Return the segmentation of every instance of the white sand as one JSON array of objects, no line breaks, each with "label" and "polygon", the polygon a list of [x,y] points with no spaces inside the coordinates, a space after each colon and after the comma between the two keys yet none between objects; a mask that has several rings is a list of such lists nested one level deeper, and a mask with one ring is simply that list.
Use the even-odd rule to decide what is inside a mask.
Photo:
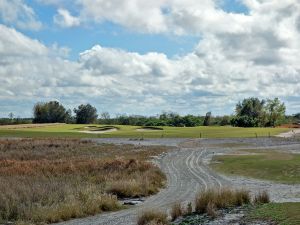
[{"label": "white sand", "polygon": [[80,133],[97,134],[100,134],[105,133],[114,132],[118,130],[115,128],[113,128],[111,129],[100,131],[80,131]]}]

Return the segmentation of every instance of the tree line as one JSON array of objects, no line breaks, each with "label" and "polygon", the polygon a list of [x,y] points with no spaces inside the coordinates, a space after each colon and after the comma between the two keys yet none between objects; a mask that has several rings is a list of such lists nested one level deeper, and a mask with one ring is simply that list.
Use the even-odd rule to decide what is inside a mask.
[{"label": "tree line", "polygon": [[86,124],[95,123],[111,125],[123,125],[146,126],[161,126],[188,127],[216,125],[230,125],[230,116],[217,117],[213,117],[211,113],[207,113],[206,116],[196,116],[192,115],[180,116],[179,114],[171,112],[164,112],[157,116],[152,116],[148,117],[144,116],[134,115],[126,116],[128,115],[118,115],[112,119],[109,113],[107,112],[102,113],[98,119],[97,109],[89,104],[83,104],[74,109],[73,108],[74,115],[72,115],[72,111],[69,109],[67,110],[63,105],[56,101],[51,101],[44,103],[38,103],[34,106],[33,111],[34,116],[33,123],[67,123]]},{"label": "tree line", "polygon": [[118,115],[112,118],[108,112],[103,112],[98,118],[97,109],[90,104],[82,104],[72,110],[66,109],[63,105],[56,101],[44,102],[40,102],[35,105],[33,109],[33,119],[14,119],[12,113],[10,113],[9,118],[0,119],[0,124],[13,124],[29,122],[38,123],[50,123],[89,124],[94,123],[112,125],[123,125],[146,126],[163,126],[184,127],[207,126],[225,126],[229,125],[239,127],[271,127],[280,125],[284,123],[294,123],[300,121],[300,113],[293,116],[286,116],[285,114],[286,108],[284,103],[277,98],[273,99],[261,100],[257,98],[247,98],[242,101],[237,103],[235,109],[235,113],[231,115],[219,116],[213,116],[211,112],[207,112],[205,116],[199,115],[188,115],[182,116],[173,112],[164,112],[156,116],[122,115]]},{"label": "tree line", "polygon": [[63,105],[56,101],[52,101],[44,103],[41,102],[36,104],[33,109],[34,118],[33,119],[33,123],[69,123],[86,124],[95,123],[98,117],[96,108],[89,104],[82,104],[78,106],[79,107],[73,109],[73,113],[76,115],[72,116],[72,112],[69,108],[68,111]]}]

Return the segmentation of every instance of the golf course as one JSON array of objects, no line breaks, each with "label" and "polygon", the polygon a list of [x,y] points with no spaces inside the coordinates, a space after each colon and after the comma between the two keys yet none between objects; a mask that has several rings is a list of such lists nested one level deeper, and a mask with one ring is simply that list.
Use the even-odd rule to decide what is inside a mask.
[{"label": "golf course", "polygon": [[96,124],[85,125],[75,124],[45,124],[44,126],[40,124],[37,126],[33,125],[18,125],[0,126],[0,137],[28,137],[32,138],[37,137],[45,137],[81,138],[155,138],[239,138],[237,137],[249,138],[266,137],[278,135],[278,134],[290,131],[292,129],[280,128],[243,128],[227,126],[209,126],[187,127],[145,127],[121,125],[108,126]]}]

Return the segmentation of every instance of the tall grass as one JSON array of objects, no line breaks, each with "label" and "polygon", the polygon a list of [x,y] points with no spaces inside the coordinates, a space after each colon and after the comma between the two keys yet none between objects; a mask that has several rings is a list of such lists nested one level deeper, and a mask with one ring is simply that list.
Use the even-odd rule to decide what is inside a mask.
[{"label": "tall grass", "polygon": [[176,202],[178,203],[173,204],[171,210],[171,215],[172,221],[176,220],[176,219],[184,214],[185,214],[184,210],[181,204],[182,203]]},{"label": "tall grass", "polygon": [[97,145],[89,141],[54,139],[26,139],[22,140],[0,140],[0,221],[22,221],[36,223],[46,222],[51,223],[67,220],[71,218],[82,217],[106,211],[118,210],[122,207],[118,202],[118,197],[124,197],[147,196],[156,192],[165,184],[165,177],[158,167],[147,161],[151,155],[152,157],[168,149],[160,147],[136,147],[129,145]]},{"label": "tall grass", "polygon": [[231,207],[240,206],[244,204],[247,204],[251,202],[251,198],[249,192],[244,190],[233,190],[226,188],[224,188],[219,190],[217,189],[209,189],[206,191],[199,192],[197,196],[196,195],[195,204],[196,208],[195,209],[197,213],[212,213],[214,209],[216,210],[218,209]]},{"label": "tall grass", "polygon": [[270,202],[270,198],[268,192],[266,191],[261,191],[255,195],[254,199],[254,203],[257,204],[265,204]]},{"label": "tall grass", "polygon": [[168,225],[170,224],[167,217],[167,214],[163,212],[151,210],[147,211],[142,212],[140,215],[139,215],[137,224],[140,225]]}]

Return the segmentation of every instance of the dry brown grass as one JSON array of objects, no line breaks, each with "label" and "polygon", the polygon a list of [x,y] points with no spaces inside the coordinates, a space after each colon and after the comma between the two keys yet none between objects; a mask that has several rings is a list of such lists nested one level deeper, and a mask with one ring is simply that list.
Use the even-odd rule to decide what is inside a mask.
[{"label": "dry brown grass", "polygon": [[140,225],[168,225],[170,224],[167,218],[167,214],[163,212],[151,210],[147,211],[145,211],[141,213],[142,214],[138,217],[138,221],[137,224]]},{"label": "dry brown grass", "polygon": [[187,205],[185,213],[185,215],[191,215],[193,213],[193,209],[192,204],[190,201]]},{"label": "dry brown grass", "polygon": [[265,204],[270,202],[270,198],[268,193],[266,192],[268,191],[262,191],[258,193],[254,196],[254,204]]},{"label": "dry brown grass", "polygon": [[181,215],[182,217],[185,213],[183,208],[181,204],[182,203],[176,202],[178,203],[173,204],[171,210],[171,215],[172,221],[173,221],[180,217]]},{"label": "dry brown grass", "polygon": [[51,223],[78,217],[82,217],[106,211],[121,209],[116,197],[124,197],[147,196],[156,192],[165,184],[165,177],[161,172],[158,167],[147,161],[151,156],[159,154],[168,149],[161,147],[137,147],[129,145],[97,145],[89,141],[84,141],[68,139],[26,139],[22,140],[0,140],[0,221],[25,221],[35,223],[44,222]]},{"label": "dry brown grass", "polygon": [[206,207],[206,211],[207,215],[211,217],[212,218],[216,218],[218,214],[216,206],[213,202],[209,202]]},{"label": "dry brown grass", "polygon": [[209,189],[206,191],[199,192],[197,196],[195,201],[196,209],[195,209],[197,213],[210,213],[215,209],[219,209],[231,207],[240,206],[244,204],[247,204],[251,202],[251,199],[248,191],[242,190],[233,190],[226,188],[224,188],[219,190],[215,189]]}]

